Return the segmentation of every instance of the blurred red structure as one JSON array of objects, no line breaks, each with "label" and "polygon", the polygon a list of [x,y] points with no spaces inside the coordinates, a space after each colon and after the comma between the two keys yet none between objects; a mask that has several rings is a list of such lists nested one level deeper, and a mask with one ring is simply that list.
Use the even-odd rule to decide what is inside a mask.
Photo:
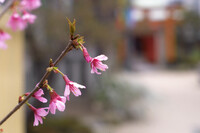
[{"label": "blurred red structure", "polygon": [[[163,7],[148,8],[134,7],[133,10],[139,10],[143,15],[143,19],[142,19],[138,21],[134,22],[134,26],[131,28],[126,29],[130,35],[132,41],[128,44],[133,46],[133,49],[129,50],[129,51],[125,51],[126,55],[129,52],[133,53],[137,52],[139,56],[141,56],[147,61],[151,63],[159,63],[157,64],[161,63],[159,62],[172,63],[176,61],[177,54],[176,56],[177,51],[176,47],[176,27],[179,23],[181,21],[177,14],[183,13],[184,8],[183,7],[180,3],[175,3],[163,8]],[[157,10],[161,9],[165,11],[166,15],[164,19],[160,20],[152,20],[150,16],[150,15],[153,10]],[[120,17],[119,17],[116,22],[117,28],[121,31],[125,29],[125,24],[121,21]],[[118,48],[121,49],[121,46]],[[119,54],[122,55],[124,54]]]}]

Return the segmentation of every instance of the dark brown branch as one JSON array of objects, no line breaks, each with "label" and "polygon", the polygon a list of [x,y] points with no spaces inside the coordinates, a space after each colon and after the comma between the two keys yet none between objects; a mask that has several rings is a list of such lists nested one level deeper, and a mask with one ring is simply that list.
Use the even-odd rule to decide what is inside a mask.
[{"label": "dark brown branch", "polygon": [[[52,71],[47,71],[43,76],[39,82],[38,86],[36,86],[26,98],[16,106],[15,105],[15,109],[14,107],[13,110],[8,113],[0,122],[0,126],[1,125],[11,116],[24,104],[25,104],[32,95],[43,86],[43,83],[48,77],[51,72]],[[53,64],[55,66],[60,62],[67,53],[73,49],[73,41],[69,40],[71,41],[69,42],[67,47],[64,49],[60,55]]]},{"label": "dark brown branch", "polygon": [[12,5],[14,2],[14,0],[9,0],[3,8],[0,13],[0,18],[2,18],[2,17],[6,12]]}]

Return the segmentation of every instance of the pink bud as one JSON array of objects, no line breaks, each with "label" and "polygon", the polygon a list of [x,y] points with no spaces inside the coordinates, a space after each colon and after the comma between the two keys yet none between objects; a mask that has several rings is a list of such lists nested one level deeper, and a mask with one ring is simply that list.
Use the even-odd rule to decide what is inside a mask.
[{"label": "pink bud", "polygon": [[92,59],[87,51],[87,50],[84,46],[83,49],[83,53],[85,60],[89,63],[91,60]]}]

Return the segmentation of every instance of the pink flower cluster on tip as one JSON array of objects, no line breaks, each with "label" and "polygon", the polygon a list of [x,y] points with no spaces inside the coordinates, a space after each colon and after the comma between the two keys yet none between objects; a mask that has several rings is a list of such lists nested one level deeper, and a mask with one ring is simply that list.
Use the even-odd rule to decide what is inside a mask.
[{"label": "pink flower cluster on tip", "polygon": [[102,63],[102,61],[104,61],[108,59],[108,57],[104,55],[100,55],[94,58],[91,57],[87,51],[87,50],[84,46],[83,49],[83,54],[85,59],[89,64],[90,62],[91,69],[91,73],[102,74],[96,70],[98,69],[102,71],[104,71],[109,68],[108,67],[107,65]]},{"label": "pink flower cluster on tip", "polygon": [[66,84],[64,94],[64,96],[68,98],[69,101],[69,96],[71,91],[75,96],[80,96],[81,94],[81,90],[80,92],[79,88],[86,88],[86,87],[75,82],[70,81],[66,75],[64,75],[63,78]]},{"label": "pink flower cluster on tip", "polygon": [[4,49],[3,50],[7,49],[7,45],[6,45],[5,41],[11,38],[11,36],[7,33],[1,30],[0,31],[0,49]]},{"label": "pink flower cluster on tip", "polygon": [[39,125],[39,121],[42,125],[43,123],[42,117],[44,117],[48,114],[49,110],[48,112],[49,108],[47,107],[43,108],[39,108],[37,109],[31,105],[29,105],[29,107],[34,113],[34,121],[33,126],[38,126]]},{"label": "pink flower cluster on tip", "polygon": [[52,114],[55,114],[56,113],[56,109],[57,109],[62,112],[65,110],[66,97],[62,96],[59,96],[54,90],[50,92],[50,96],[51,98],[49,106],[49,109]]}]

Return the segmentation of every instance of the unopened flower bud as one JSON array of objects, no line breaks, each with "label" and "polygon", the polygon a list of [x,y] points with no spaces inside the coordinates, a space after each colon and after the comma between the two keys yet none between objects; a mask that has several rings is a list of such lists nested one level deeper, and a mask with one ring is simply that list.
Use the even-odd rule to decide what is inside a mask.
[{"label": "unopened flower bud", "polygon": [[70,31],[70,35],[73,36],[76,29],[75,26],[76,20],[74,19],[72,23],[67,17],[67,19],[69,26]]},{"label": "unopened flower bud", "polygon": [[53,67],[48,67],[46,70],[49,72],[51,72],[53,69]]},{"label": "unopened flower bud", "polygon": [[24,99],[24,97],[23,96],[19,96],[19,98],[18,103],[22,102]]}]

